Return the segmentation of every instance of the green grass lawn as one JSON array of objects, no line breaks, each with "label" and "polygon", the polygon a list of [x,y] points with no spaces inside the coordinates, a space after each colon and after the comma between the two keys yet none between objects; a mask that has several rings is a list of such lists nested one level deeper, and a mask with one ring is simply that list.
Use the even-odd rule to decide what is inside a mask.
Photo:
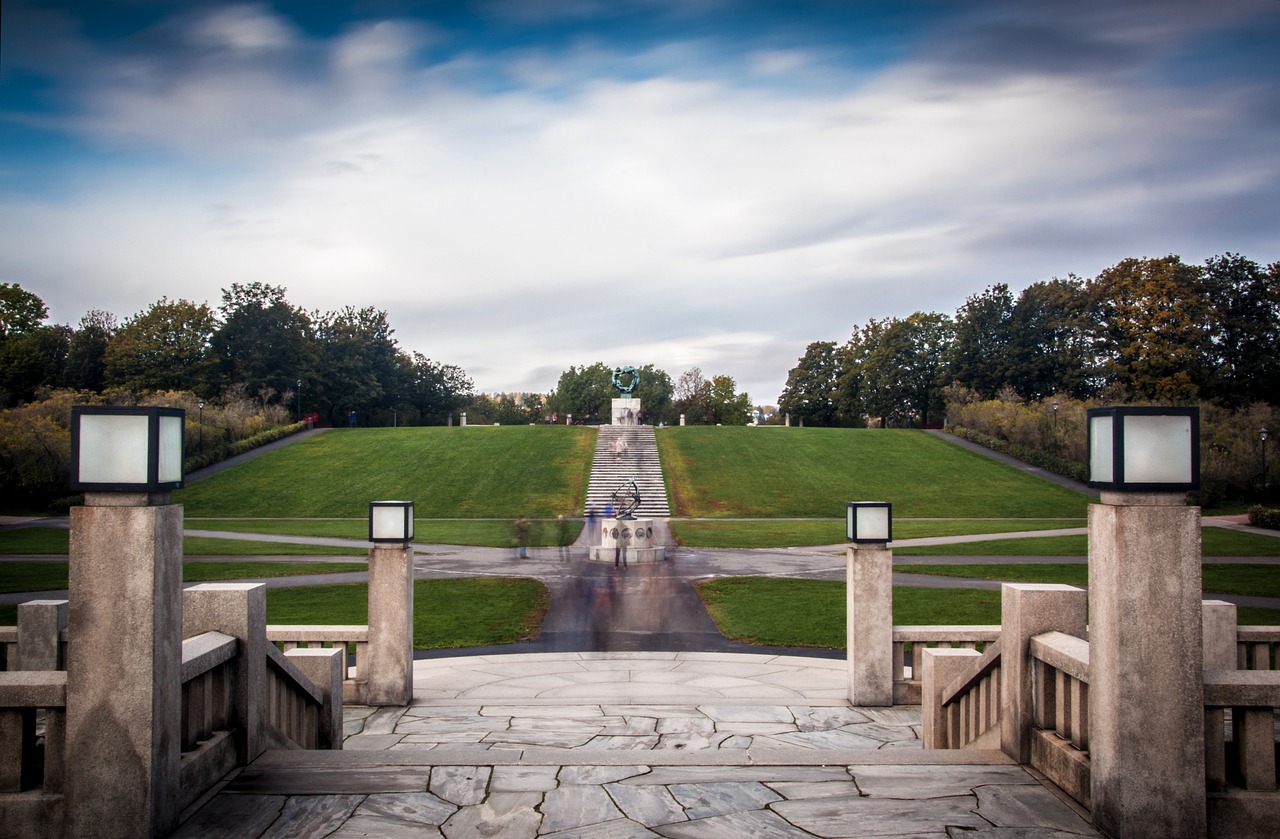
[{"label": "green grass lawn", "polygon": [[[895,555],[912,556],[983,556],[1088,556],[1087,536],[1040,537],[947,545],[893,548]],[[1202,554],[1208,556],[1280,556],[1280,538],[1230,530],[1218,527],[1202,527]],[[895,537],[899,536],[895,521]]]},{"label": "green grass lawn", "polygon": [[[367,539],[368,533],[367,519],[352,520],[312,519],[188,519],[185,524],[189,529],[282,535],[312,536],[334,538]],[[513,522],[508,520],[476,519],[415,519],[415,542],[452,545],[505,547],[511,545],[514,539]],[[562,531],[567,544],[573,544],[583,527],[582,521],[566,518],[563,532],[559,521],[552,519],[535,519],[530,522],[530,545],[534,547],[549,547],[561,544]]]},{"label": "green grass lawn", "polygon": [[174,502],[184,504],[189,516],[340,517],[365,518],[370,500],[414,500],[416,514],[425,518],[545,516],[580,513],[584,502],[596,436],[594,428],[537,425],[533,426],[452,428],[448,427],[337,429],[265,454],[235,468],[211,476],[174,493]]},{"label": "green grass lawn", "polygon": [[[201,582],[363,571],[367,570],[367,562],[229,562],[189,561],[183,563],[183,579],[187,582]],[[0,562],[0,593],[59,590],[65,590],[68,585],[68,570],[66,561],[41,561],[37,562]]]},{"label": "green grass lawn", "polygon": [[[672,520],[669,525],[679,544],[691,547],[724,548],[767,548],[838,544],[845,542],[846,528],[845,519],[792,519],[702,520]],[[894,519],[893,528],[895,539],[1026,531],[1080,527],[1085,525],[1085,519]]]},{"label": "green grass lawn", "polygon": [[660,430],[656,436],[672,500],[680,517],[842,517],[846,500],[879,500],[892,502],[895,517],[956,517],[1083,518],[1088,497],[918,431],[886,429],[811,429],[740,427],[674,427]]},{"label": "green grass lawn", "polygon": [[[695,586],[721,632],[732,640],[762,645],[841,649],[846,645],[846,585],[837,581],[750,577],[730,577],[703,581]],[[988,625],[1001,623],[1001,599],[999,591],[894,587],[893,618],[895,625]],[[1239,607],[1238,622],[1242,625],[1280,625],[1280,610]]]},{"label": "green grass lawn", "polygon": [[[1088,584],[1088,568],[1086,564],[1025,564],[941,565],[922,565],[896,566],[894,570],[899,573],[936,575],[971,579],[998,580],[1009,582],[1057,583],[1081,586]],[[1202,566],[1202,588],[1206,593],[1280,597],[1280,566],[1251,564],[1212,564]]]},{"label": "green grass lawn", "polygon": [[[550,594],[543,584],[528,578],[482,578],[478,579],[420,580],[414,582],[414,649],[438,649],[509,644],[537,637],[550,602]],[[267,591],[267,620],[273,624],[367,624],[368,585],[353,584],[289,589],[273,589]]]},{"label": "green grass lawn", "polygon": [[[252,541],[198,537],[185,537],[184,542],[184,555],[189,556],[360,556],[367,555],[367,549]],[[64,555],[68,554],[69,530],[65,528],[37,528],[33,527],[0,532],[0,555]]]}]

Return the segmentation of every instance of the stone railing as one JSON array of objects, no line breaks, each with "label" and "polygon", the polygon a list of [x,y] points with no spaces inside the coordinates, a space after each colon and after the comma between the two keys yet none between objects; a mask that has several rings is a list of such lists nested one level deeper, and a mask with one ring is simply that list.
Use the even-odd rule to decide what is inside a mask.
[{"label": "stone railing", "polygon": [[[333,649],[341,650],[343,655],[342,680],[343,700],[345,704],[364,704],[359,675],[370,673],[369,652],[369,625],[266,625],[266,639],[283,651]],[[354,650],[354,667],[347,665],[350,650]]]},{"label": "stone railing", "polygon": [[1280,627],[1266,626],[1240,626],[1237,632],[1237,669],[1255,671],[1280,670]]},{"label": "stone railing", "polygon": [[1085,807],[1091,807],[1088,716],[1089,648],[1087,641],[1061,632],[1052,631],[1030,638],[1030,650],[1033,678],[1032,722],[1030,763]]},{"label": "stone railing", "polygon": [[[921,651],[926,648],[952,648],[976,650],[998,639],[1000,635],[1000,625],[909,625],[892,627],[892,663],[894,704],[921,704]],[[907,651],[908,644],[913,648]],[[909,654],[911,663],[907,663]]]},{"label": "stone railing", "polygon": [[998,640],[986,646],[985,652],[962,648],[967,655],[957,656],[956,661],[966,661],[965,672],[954,679],[941,691],[938,702],[941,712],[936,736],[946,743],[945,748],[998,748],[1001,707],[1001,645]]}]

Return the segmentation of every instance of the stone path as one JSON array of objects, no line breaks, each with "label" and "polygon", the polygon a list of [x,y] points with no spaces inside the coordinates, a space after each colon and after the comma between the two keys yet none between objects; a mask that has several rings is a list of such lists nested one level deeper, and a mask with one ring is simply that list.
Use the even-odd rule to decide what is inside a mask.
[{"label": "stone path", "polygon": [[851,708],[844,699],[844,663],[790,656],[693,653],[585,653],[545,655],[481,656],[415,662],[415,703],[408,708],[348,708],[346,744],[341,752],[272,751],[239,773],[183,824],[177,839],[216,837],[447,837],[453,839],[488,837],[624,837],[897,837],[918,839],[1099,837],[1070,804],[997,751],[932,752],[919,747],[919,707]]}]

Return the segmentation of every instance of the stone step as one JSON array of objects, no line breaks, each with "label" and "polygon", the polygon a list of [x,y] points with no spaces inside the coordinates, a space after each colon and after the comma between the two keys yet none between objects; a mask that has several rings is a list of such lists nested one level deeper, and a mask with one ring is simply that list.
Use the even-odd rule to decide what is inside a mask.
[{"label": "stone step", "polygon": [[[586,508],[599,512],[612,501],[612,494],[633,479],[642,499],[637,515],[652,517],[670,517],[670,507],[652,426],[603,426],[599,429],[594,460],[587,493]],[[626,440],[626,449],[620,453],[614,450],[617,439]]]}]

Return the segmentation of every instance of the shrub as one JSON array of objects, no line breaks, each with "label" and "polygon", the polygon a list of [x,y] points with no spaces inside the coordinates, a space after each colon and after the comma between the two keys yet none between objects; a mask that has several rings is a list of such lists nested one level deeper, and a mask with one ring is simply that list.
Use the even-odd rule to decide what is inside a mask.
[{"label": "shrub", "polygon": [[1248,513],[1250,525],[1256,527],[1280,530],[1280,509],[1266,507],[1259,505],[1251,508]]}]

